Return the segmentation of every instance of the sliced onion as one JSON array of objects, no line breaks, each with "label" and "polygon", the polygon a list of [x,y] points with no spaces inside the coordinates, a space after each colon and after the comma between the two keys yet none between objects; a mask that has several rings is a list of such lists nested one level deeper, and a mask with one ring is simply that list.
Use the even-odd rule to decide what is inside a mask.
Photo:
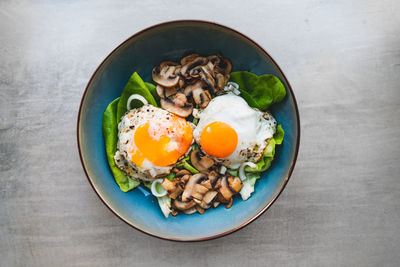
[{"label": "sliced onion", "polygon": [[239,85],[237,83],[233,82],[228,82],[227,85],[233,87],[233,89],[239,90],[237,89],[239,89]]},{"label": "sliced onion", "polygon": [[162,183],[163,179],[156,179],[158,180],[154,180],[151,185],[151,191],[154,196],[158,197],[162,197],[168,194],[167,193],[167,192],[164,188],[162,193],[157,192],[156,187],[157,183]]},{"label": "sliced onion", "polygon": [[136,99],[137,100],[141,101],[143,104],[144,105],[148,104],[148,101],[142,96],[138,94],[134,94],[130,96],[127,101],[127,110],[130,110],[130,105],[132,101]]},{"label": "sliced onion", "polygon": [[226,173],[227,169],[225,166],[221,165],[220,172],[219,173],[223,175],[224,174]]},{"label": "sliced onion", "polygon": [[193,117],[195,118],[199,118],[199,115],[200,111],[198,109],[194,108],[192,112]]},{"label": "sliced onion", "polygon": [[248,166],[252,168],[258,167],[257,166],[257,165],[251,162],[246,162],[242,164],[239,169],[239,177],[242,181],[246,179],[247,178],[245,174],[245,171],[244,170],[246,166]]},{"label": "sliced onion", "polygon": [[240,93],[241,92],[237,89],[239,89],[239,85],[237,83],[233,82],[228,82],[226,86],[224,87],[224,91],[230,92],[228,91],[235,93],[233,94],[239,95]]}]

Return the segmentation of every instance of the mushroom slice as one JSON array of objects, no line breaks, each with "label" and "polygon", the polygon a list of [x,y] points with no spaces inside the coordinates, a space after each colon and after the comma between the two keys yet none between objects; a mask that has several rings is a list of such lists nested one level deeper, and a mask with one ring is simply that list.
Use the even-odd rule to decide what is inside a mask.
[{"label": "mushroom slice", "polygon": [[180,74],[186,78],[188,78],[189,74],[190,71],[195,67],[207,64],[208,60],[207,58],[201,57],[197,57],[187,62],[183,65],[182,66],[180,70]]},{"label": "mushroom slice", "polygon": [[176,199],[182,194],[183,190],[183,188],[179,185],[177,185],[176,190],[172,192],[169,194],[167,195],[172,199]]},{"label": "mushroom slice", "polygon": [[234,193],[238,193],[243,186],[243,185],[240,178],[238,177],[233,177],[231,176],[227,178],[228,184],[230,188]]},{"label": "mushroom slice", "polygon": [[167,192],[169,197],[173,199],[175,199],[180,195],[182,194],[183,190],[181,186],[179,185],[177,180],[171,181],[165,178],[161,184],[161,185]]},{"label": "mushroom slice", "polygon": [[208,205],[209,204],[214,200],[218,193],[217,191],[208,191],[203,197],[202,203],[203,202]]},{"label": "mushroom slice", "polygon": [[181,65],[184,65],[189,62],[194,60],[196,58],[200,56],[197,54],[191,54],[181,59]]},{"label": "mushroom slice", "polygon": [[228,202],[225,206],[226,209],[232,208],[231,207],[233,203],[233,198],[231,198],[229,202],[229,204]]},{"label": "mushroom slice", "polygon": [[232,69],[232,64],[230,60],[222,57],[223,56],[218,55],[220,58],[220,62],[217,63],[215,67],[215,71],[221,73],[225,75],[230,73]]},{"label": "mushroom slice", "polygon": [[180,66],[176,63],[172,62],[162,62],[160,66],[156,66],[152,71],[152,77],[154,81],[156,83],[165,87],[172,87],[177,85],[179,81],[180,77],[177,73],[177,68],[178,70]]},{"label": "mushroom slice", "polygon": [[210,62],[215,66],[219,64],[221,60],[221,56],[217,55],[213,55],[208,57],[209,62]]},{"label": "mushroom slice", "polygon": [[181,93],[177,93],[170,98],[161,98],[160,103],[161,103],[161,107],[181,117],[186,117],[190,115],[192,113],[193,109],[193,105],[190,103],[186,102],[187,99],[186,99],[185,95]]},{"label": "mushroom slice", "polygon": [[211,204],[207,204],[203,201],[199,204],[197,205],[204,209],[209,209],[211,206]]},{"label": "mushroom slice", "polygon": [[189,179],[190,179],[191,175],[192,174],[187,174],[183,176],[182,176],[180,180],[183,184],[186,184]]},{"label": "mushroom slice", "polygon": [[212,185],[210,180],[208,179],[207,179],[201,182],[202,187],[203,186],[210,190],[212,189]]},{"label": "mushroom slice", "polygon": [[175,199],[173,203],[174,207],[175,207],[179,210],[183,211],[191,208],[195,206],[196,204],[193,200],[186,202],[180,201],[176,199]]},{"label": "mushroom slice", "polygon": [[183,211],[185,214],[190,215],[196,213],[197,209],[194,207],[191,208]]},{"label": "mushroom slice", "polygon": [[218,202],[226,204],[229,203],[229,200],[225,199],[220,192],[219,194],[218,192],[216,199],[214,199]]},{"label": "mushroom slice", "polygon": [[182,194],[182,201],[185,202],[190,200],[193,198],[195,198],[199,200],[202,200],[203,196],[208,190],[207,188],[199,184],[199,183],[207,178],[206,174],[201,173],[197,173],[197,174],[192,175],[189,179],[186,185]]},{"label": "mushroom slice", "polygon": [[176,87],[164,87],[160,85],[157,85],[156,87],[156,91],[158,95],[162,98],[166,98],[171,96],[177,93],[178,92],[178,88]]},{"label": "mushroom slice", "polygon": [[202,71],[200,73],[200,79],[204,82],[205,82],[208,87],[215,93],[217,91],[215,85],[215,81],[212,75],[208,69],[205,67],[203,66],[201,67]]},{"label": "mushroom slice", "polygon": [[227,79],[225,79],[225,76],[220,73],[217,73],[215,78],[216,86],[219,91],[222,91],[226,85],[229,78]]},{"label": "mushroom slice", "polygon": [[190,158],[191,162],[195,168],[199,170],[200,171],[205,171],[207,170],[214,165],[214,160],[205,155],[203,156],[201,155],[200,150],[196,149],[192,151]]},{"label": "mushroom slice", "polygon": [[201,67],[202,66],[198,66],[193,68],[189,71],[189,76],[192,78],[198,78],[200,77]]},{"label": "mushroom slice", "polygon": [[176,177],[179,178],[184,176],[185,175],[191,175],[191,174],[188,170],[184,169],[180,170],[176,172]]},{"label": "mushroom slice", "polygon": [[208,180],[211,182],[212,186],[215,186],[216,183],[219,175],[218,174],[216,171],[212,171],[208,173]]},{"label": "mushroom slice", "polygon": [[220,202],[216,201],[214,202],[213,203],[213,207],[215,208],[219,206]]},{"label": "mushroom slice", "polygon": [[[224,199],[229,201],[229,199],[233,196],[234,192],[233,193],[229,186],[227,176],[223,176],[221,180],[221,187],[219,188],[219,192],[222,196]],[[222,200],[221,202],[223,202]]]},{"label": "mushroom slice", "polygon": [[198,205],[195,206],[195,207],[198,213],[199,212],[200,214],[204,214],[205,210],[201,207]]},{"label": "mushroom slice", "polygon": [[200,108],[206,108],[211,100],[211,96],[209,92],[205,90],[199,89],[197,89],[193,91],[193,99],[195,103],[199,105]]}]

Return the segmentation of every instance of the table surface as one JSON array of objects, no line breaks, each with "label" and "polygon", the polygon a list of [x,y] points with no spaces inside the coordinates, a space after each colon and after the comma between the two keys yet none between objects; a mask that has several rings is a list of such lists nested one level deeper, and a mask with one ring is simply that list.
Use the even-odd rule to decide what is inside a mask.
[{"label": "table surface", "polygon": [[[400,145],[399,141],[400,131],[400,1],[335,1],[317,0],[295,1],[192,1],[188,4],[178,1],[102,1],[0,1],[0,174],[0,257],[2,266],[193,266],[398,266],[400,262]],[[76,142],[76,123],[79,104],[86,84],[97,66],[112,49],[135,32],[154,24],[174,19],[204,19],[228,25],[250,36],[266,49],[281,66],[292,85],[299,105],[302,132],[300,150],[295,170],[287,187],[272,207],[256,221],[238,232],[215,240],[196,243],[177,243],[150,237],[126,225],[106,208],[89,185],[80,163]]]}]

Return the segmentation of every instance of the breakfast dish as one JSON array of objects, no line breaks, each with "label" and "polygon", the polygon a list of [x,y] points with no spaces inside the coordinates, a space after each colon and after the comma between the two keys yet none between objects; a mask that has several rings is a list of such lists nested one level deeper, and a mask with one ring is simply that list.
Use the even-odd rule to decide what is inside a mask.
[{"label": "breakfast dish", "polygon": [[115,179],[122,191],[126,192],[135,188],[143,183],[157,199],[164,216],[176,215],[180,212],[187,214],[200,213],[223,204],[229,209],[232,205],[236,194],[246,201],[254,191],[255,181],[261,177],[261,173],[268,169],[275,155],[275,146],[283,143],[284,132],[271,113],[267,111],[270,106],[283,100],[286,94],[285,87],[276,76],[267,74],[261,76],[245,71],[232,72],[232,64],[229,59],[216,55],[205,57],[194,53],[182,58],[179,63],[167,61],[153,68],[152,75],[153,83],[144,82],[137,73],[133,74],[125,87],[121,96],[109,104],[103,116],[103,132],[108,162]]}]

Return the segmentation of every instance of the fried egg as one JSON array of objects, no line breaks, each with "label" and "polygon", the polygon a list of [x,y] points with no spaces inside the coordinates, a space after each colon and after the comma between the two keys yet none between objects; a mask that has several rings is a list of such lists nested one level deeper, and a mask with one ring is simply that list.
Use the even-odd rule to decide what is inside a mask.
[{"label": "fried egg", "polygon": [[262,112],[257,109],[251,108],[242,97],[232,94],[225,94],[227,95],[218,96],[211,100],[208,106],[198,114],[199,122],[193,133],[196,143],[200,145],[202,151],[217,161],[229,168],[234,169],[238,168],[241,164],[248,161],[253,162],[257,162],[261,157],[270,140],[273,136],[276,130],[276,121],[268,112]]},{"label": "fried egg", "polygon": [[118,136],[117,151],[114,157],[117,166],[126,172],[131,177],[147,181],[151,181],[158,177],[168,174],[180,157],[187,153],[193,141],[193,137],[192,126],[183,118],[177,116],[165,110],[149,105],[145,105],[139,108],[128,111],[122,118],[118,126]]}]

